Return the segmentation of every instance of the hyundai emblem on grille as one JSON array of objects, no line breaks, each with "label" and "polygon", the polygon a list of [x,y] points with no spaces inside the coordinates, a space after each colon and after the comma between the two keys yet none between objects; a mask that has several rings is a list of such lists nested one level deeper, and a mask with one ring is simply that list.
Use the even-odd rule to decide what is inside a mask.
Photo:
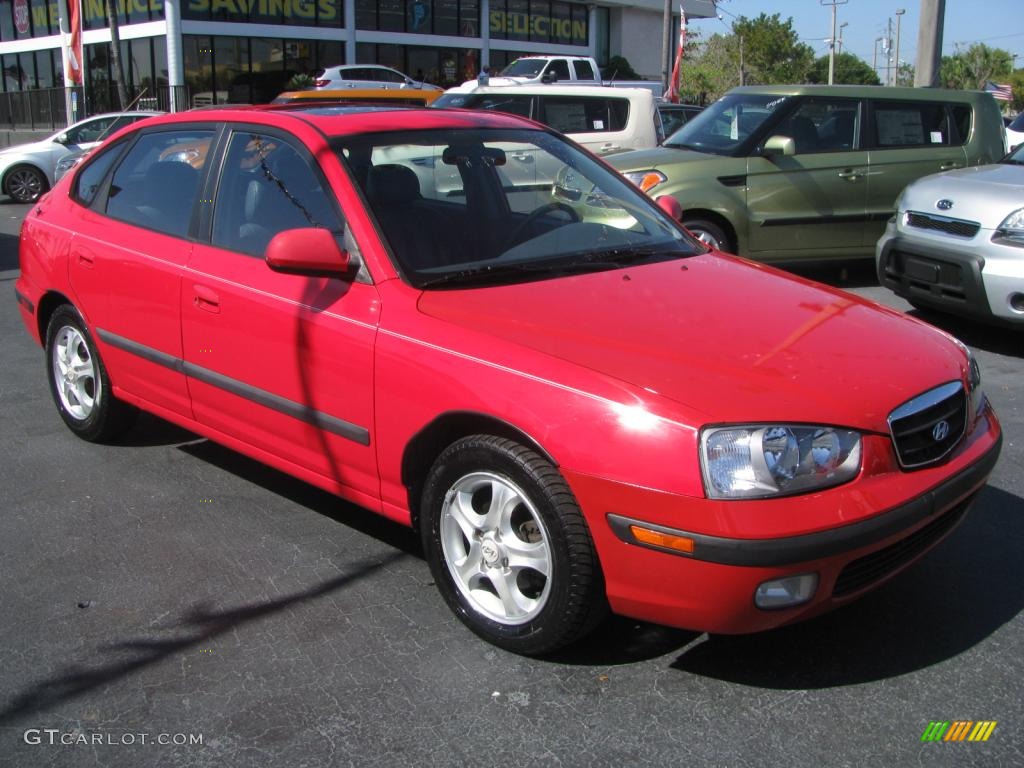
[{"label": "hyundai emblem on grille", "polygon": [[940,210],[950,210],[953,206],[953,201],[946,199],[942,199],[936,202],[936,207]]},{"label": "hyundai emblem on grille", "polygon": [[936,442],[940,442],[948,436],[950,428],[949,423],[945,420],[941,420],[935,424],[932,430],[932,437]]}]

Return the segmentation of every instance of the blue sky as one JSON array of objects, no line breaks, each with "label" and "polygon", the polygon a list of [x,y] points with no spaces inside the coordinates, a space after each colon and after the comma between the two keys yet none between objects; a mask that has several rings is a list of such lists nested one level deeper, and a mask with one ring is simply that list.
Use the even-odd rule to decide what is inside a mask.
[{"label": "blue sky", "polygon": [[[943,55],[953,54],[958,44],[963,50],[975,41],[1017,54],[1016,67],[1024,67],[1024,0],[946,0],[943,48]],[[913,64],[916,60],[920,0],[849,0],[837,7],[837,28],[844,21],[849,23],[843,30],[843,50],[856,54],[871,65],[876,38],[885,36],[889,17],[893,22],[893,38],[896,30],[895,10],[902,8],[907,12],[902,17],[899,55],[901,60]],[[829,51],[825,39],[831,35],[831,8],[820,4],[820,0],[717,0],[723,20],[696,20],[690,23],[706,37],[717,32],[728,32],[727,26],[738,16],[756,17],[763,12],[769,14],[779,13],[782,18],[792,17],[794,27],[802,41],[812,46],[819,56]],[[884,56],[879,43],[878,59],[880,66]]]}]

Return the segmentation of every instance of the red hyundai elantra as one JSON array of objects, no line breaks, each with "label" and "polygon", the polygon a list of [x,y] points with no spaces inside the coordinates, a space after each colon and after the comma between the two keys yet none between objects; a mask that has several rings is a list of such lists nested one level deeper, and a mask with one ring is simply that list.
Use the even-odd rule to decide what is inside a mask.
[{"label": "red hyundai elantra", "polygon": [[855,598],[901,570],[954,528],[995,465],[1002,436],[968,349],[923,323],[833,289],[705,249],[677,223],[669,200],[656,204],[590,154],[540,125],[502,114],[361,106],[217,110],[153,118],[113,136],[39,202],[23,223],[17,297],[27,329],[46,350],[46,375],[59,413],[72,432],[88,440],[109,440],[128,427],[137,408],[148,411],[419,530],[436,583],[456,615],[486,640],[522,654],[552,651],[587,633],[607,610],[663,624],[721,633],[753,632],[803,619]]}]

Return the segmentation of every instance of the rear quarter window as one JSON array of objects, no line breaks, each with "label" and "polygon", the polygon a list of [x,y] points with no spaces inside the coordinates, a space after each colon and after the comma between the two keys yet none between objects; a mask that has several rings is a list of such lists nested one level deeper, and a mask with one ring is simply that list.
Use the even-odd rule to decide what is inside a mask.
[{"label": "rear quarter window", "polygon": [[970,135],[972,116],[973,111],[969,105],[961,105],[951,105],[950,109],[953,123],[956,133],[955,139],[958,144],[962,145],[966,143]]}]

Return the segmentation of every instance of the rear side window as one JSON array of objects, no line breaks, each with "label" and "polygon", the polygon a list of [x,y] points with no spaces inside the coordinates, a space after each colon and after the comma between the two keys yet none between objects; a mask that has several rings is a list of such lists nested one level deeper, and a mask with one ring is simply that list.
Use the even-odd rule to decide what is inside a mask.
[{"label": "rear side window", "polygon": [[501,112],[529,118],[531,113],[532,96],[510,96],[499,94],[488,94],[471,99],[466,106],[475,109]]},{"label": "rear side window", "polygon": [[927,103],[876,101],[874,105],[875,146],[882,148],[925,146],[947,146],[951,144],[944,105]]},{"label": "rear side window", "polygon": [[113,175],[107,199],[106,212],[109,216],[135,225],[181,237],[187,236],[194,204],[199,192],[200,180],[214,134],[213,130],[176,130],[145,134],[129,149]]},{"label": "rear side window", "polygon": [[577,80],[596,80],[593,68],[588,61],[574,61],[574,68]]},{"label": "rear side window", "polygon": [[617,98],[582,96],[543,96],[544,122],[557,131],[564,133],[592,133],[624,130],[628,122],[629,110],[629,101],[625,98]]}]

